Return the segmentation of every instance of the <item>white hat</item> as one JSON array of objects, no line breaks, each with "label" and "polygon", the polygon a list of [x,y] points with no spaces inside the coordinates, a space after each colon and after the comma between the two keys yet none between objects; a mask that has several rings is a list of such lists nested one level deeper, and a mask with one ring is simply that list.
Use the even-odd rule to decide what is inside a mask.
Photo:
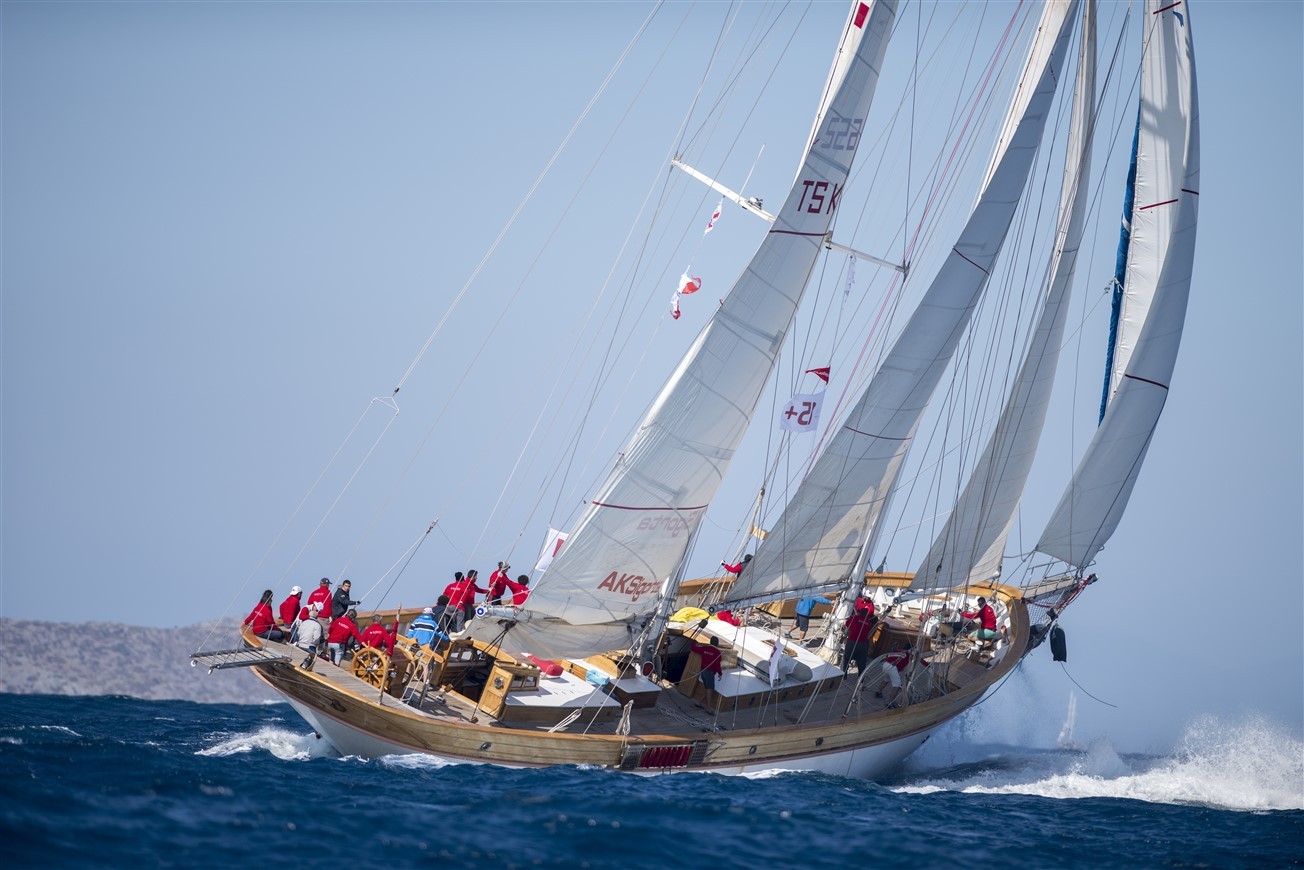
[{"label": "white hat", "polygon": [[433,608],[429,607],[425,607],[422,612],[422,615],[429,616],[433,616]]},{"label": "white hat", "polygon": [[317,612],[321,610],[322,606],[321,602],[315,601],[309,604],[310,613]]},{"label": "white hat", "polygon": [[302,589],[296,585],[291,587],[290,594],[293,595],[298,595],[302,593]]}]

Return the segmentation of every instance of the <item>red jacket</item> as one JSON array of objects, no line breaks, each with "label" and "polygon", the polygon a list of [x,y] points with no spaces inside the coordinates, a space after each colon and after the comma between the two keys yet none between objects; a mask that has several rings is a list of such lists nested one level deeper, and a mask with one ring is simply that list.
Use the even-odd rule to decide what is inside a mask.
[{"label": "red jacket", "polygon": [[279,606],[280,621],[287,625],[291,624],[296,620],[300,606],[301,594],[294,594],[286,598]]},{"label": "red jacket", "polygon": [[509,580],[506,574],[501,570],[495,570],[490,577],[487,595],[492,599],[500,598],[507,587]]},{"label": "red jacket", "polygon": [[316,601],[322,605],[320,613],[328,618],[332,611],[332,594],[329,586],[322,585],[310,593],[307,602],[308,606]]},{"label": "red jacket", "polygon": [[260,635],[277,626],[270,606],[260,601],[244,621],[242,625],[252,625],[252,629],[255,634]]},{"label": "red jacket", "polygon": [[962,616],[967,619],[972,619],[976,618],[980,619],[982,628],[993,631],[996,631],[996,619],[994,611],[990,605],[986,604],[980,611],[974,613],[962,612]]},{"label": "red jacket", "polygon": [[911,652],[909,649],[900,649],[887,654],[885,658],[886,662],[896,667],[898,671],[904,671],[910,660]]},{"label": "red jacket", "polygon": [[701,670],[714,672],[717,676],[722,676],[722,662],[723,654],[719,647],[707,644],[700,644],[694,641],[690,641],[692,651],[698,653],[701,663]]},{"label": "red jacket", "polygon": [[379,649],[384,649],[388,655],[393,655],[395,637],[378,622],[369,626],[361,635],[361,642],[367,646]]},{"label": "red jacket", "polygon": [[346,616],[341,616],[333,620],[330,624],[328,632],[328,643],[336,644],[343,643],[351,636],[357,640],[360,644],[365,642],[359,633],[356,624]]},{"label": "red jacket", "polygon": [[465,603],[474,603],[475,593],[485,594],[488,590],[480,588],[473,579],[467,578],[460,581],[456,581],[450,584],[445,589],[443,593],[449,597],[449,607],[462,608]]},{"label": "red jacket", "polygon": [[513,598],[513,604],[518,606],[524,603],[528,597],[531,590],[528,585],[519,583],[509,580],[504,580],[506,586],[514,593]]},{"label": "red jacket", "polygon": [[848,640],[858,643],[869,642],[876,619],[873,614],[872,604],[870,608],[858,610],[847,620],[846,624]]}]

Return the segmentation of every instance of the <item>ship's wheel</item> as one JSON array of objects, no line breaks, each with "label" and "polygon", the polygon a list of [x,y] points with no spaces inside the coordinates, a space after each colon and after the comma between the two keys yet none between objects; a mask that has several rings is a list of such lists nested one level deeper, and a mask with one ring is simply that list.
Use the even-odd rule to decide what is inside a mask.
[{"label": "ship's wheel", "polygon": [[385,680],[386,676],[389,672],[390,664],[389,658],[380,650],[369,647],[365,647],[355,652],[353,659],[352,671],[355,676],[373,686],[379,688]]}]

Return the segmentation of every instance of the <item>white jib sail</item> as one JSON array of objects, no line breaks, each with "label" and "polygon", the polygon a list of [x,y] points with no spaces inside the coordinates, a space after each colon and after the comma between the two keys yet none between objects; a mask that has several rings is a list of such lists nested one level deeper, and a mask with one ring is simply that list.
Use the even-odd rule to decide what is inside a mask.
[{"label": "white jib sail", "polygon": [[1095,0],[1085,2],[1074,101],[1068,137],[1055,243],[1051,258],[1050,278],[1044,305],[1011,393],[993,432],[949,518],[915,574],[911,589],[951,589],[995,575],[1001,566],[1005,543],[1033,463],[1046,417],[1060,351],[1073,276],[1086,218],[1095,112]]},{"label": "white jib sail", "polygon": [[1130,220],[1131,234],[1115,342],[1110,396],[1118,389],[1148,317],[1178,216],[1176,197],[1181,195],[1188,164],[1188,127],[1194,105],[1184,98],[1194,95],[1193,67],[1184,70],[1183,59],[1190,59],[1190,23],[1186,3],[1147,2],[1143,34],[1142,82],[1133,211]]},{"label": "white jib sail", "polygon": [[727,597],[731,603],[781,597],[805,590],[830,588],[844,582],[885,503],[915,430],[983,291],[1018,204],[1038,148],[1066,54],[1077,0],[1054,0],[1046,6],[1010,112],[1017,121],[1004,127],[1015,131],[1005,139],[986,184],[955,246],[867,389],[828,444],[760,546],[750,568],[733,583]]},{"label": "white jib sail", "polygon": [[[576,524],[567,544],[523,607],[504,644],[539,654],[573,657],[627,646],[638,623],[654,609],[658,592],[675,573],[749,423],[828,232],[865,123],[896,12],[896,0],[877,0],[872,4],[856,1],[852,7],[814,127],[819,133],[812,138],[789,195],[753,259],[663,389],[624,454]],[[477,628],[476,636],[496,635],[499,629],[488,624]]]},{"label": "white jib sail", "polygon": [[1136,179],[1126,294],[1146,300],[1147,314],[1119,376],[1116,391],[1097,430],[1035,549],[1079,568],[1090,564],[1118,525],[1165,402],[1181,338],[1190,287],[1198,210],[1199,172],[1198,104],[1190,16],[1186,4],[1145,0],[1146,21]]}]

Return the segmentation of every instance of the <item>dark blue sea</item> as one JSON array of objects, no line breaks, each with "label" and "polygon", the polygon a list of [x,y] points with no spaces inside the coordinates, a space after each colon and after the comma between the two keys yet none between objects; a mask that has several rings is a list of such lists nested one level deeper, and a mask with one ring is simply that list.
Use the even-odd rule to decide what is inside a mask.
[{"label": "dark blue sea", "polygon": [[125,698],[0,695],[0,851],[6,867],[302,866],[307,867],[706,867],[983,866],[1060,867],[1266,867],[1304,864],[1304,765],[1298,739],[1247,727],[1192,740],[1168,757],[1118,754],[1102,743],[1079,752],[981,745],[939,734],[892,780],[874,783],[820,775],[786,773],[745,778],[690,774],[647,778],[582,767],[518,772],[411,756],[368,761],[333,756],[285,704],[221,705]]}]

